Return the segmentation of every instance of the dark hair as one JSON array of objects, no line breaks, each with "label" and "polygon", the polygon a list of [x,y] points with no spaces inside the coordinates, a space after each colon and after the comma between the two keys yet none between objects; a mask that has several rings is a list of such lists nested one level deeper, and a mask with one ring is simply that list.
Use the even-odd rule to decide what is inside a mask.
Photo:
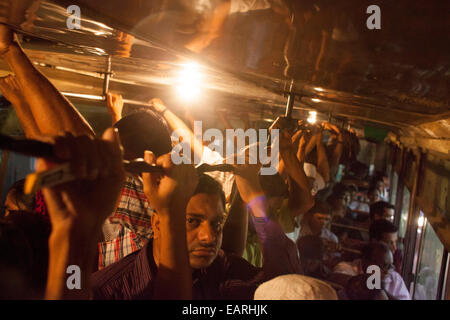
[{"label": "dark hair", "polygon": [[23,179],[16,181],[9,189],[7,195],[7,197],[12,197],[12,199],[11,199],[18,208],[20,210],[33,211],[35,204],[35,194],[29,195],[24,194],[24,189],[25,179]]},{"label": "dark hair", "polygon": [[379,192],[377,187],[372,185],[372,186],[369,187],[367,193],[368,194],[372,193],[373,192]]},{"label": "dark hair", "polygon": [[306,236],[302,236],[297,239],[297,246],[299,251],[300,259],[301,261],[308,260],[322,260],[325,249],[322,239],[318,236],[314,235],[308,235]]},{"label": "dark hair", "polygon": [[384,233],[395,233],[399,230],[398,229],[393,223],[389,221],[384,219],[380,219],[375,221],[371,224],[369,233],[370,235],[370,239],[380,241]]},{"label": "dark hair", "polygon": [[372,242],[368,244],[367,244],[362,248],[361,253],[361,257],[363,260],[367,260],[372,261],[374,257],[374,253],[379,250],[384,252],[388,252],[390,251],[389,247],[385,244],[380,242]]},{"label": "dark hair", "polygon": [[194,195],[201,193],[211,194],[215,194],[219,195],[223,205],[224,210],[225,209],[226,199],[225,201],[225,196],[221,183],[216,180],[210,176],[205,174],[201,174],[200,176],[199,174],[199,179],[198,184],[193,194]]},{"label": "dark hair", "polygon": [[259,179],[261,186],[264,191],[265,195],[268,197],[287,197],[288,195],[288,188],[283,179],[277,172],[276,174],[272,175],[261,175],[260,174]]},{"label": "dark hair", "polygon": [[389,203],[384,201],[378,201],[370,205],[370,219],[372,219],[373,220],[375,215],[382,216],[384,212],[385,209],[395,209],[395,207]]},{"label": "dark hair", "polygon": [[150,110],[146,110],[133,113],[126,116],[113,125],[118,129],[121,142],[127,155],[133,158],[142,158],[145,150],[151,150],[156,156],[160,156],[169,152],[170,152],[172,146],[171,141],[169,127],[163,118],[158,114]]},{"label": "dark hair", "polygon": [[330,205],[326,202],[316,200],[314,205],[308,212],[308,214],[320,213],[332,215],[332,210]]},{"label": "dark hair", "polygon": [[349,187],[342,183],[338,183],[336,184],[335,184],[332,190],[332,194],[331,197],[335,199],[343,198],[348,191],[349,193]]}]

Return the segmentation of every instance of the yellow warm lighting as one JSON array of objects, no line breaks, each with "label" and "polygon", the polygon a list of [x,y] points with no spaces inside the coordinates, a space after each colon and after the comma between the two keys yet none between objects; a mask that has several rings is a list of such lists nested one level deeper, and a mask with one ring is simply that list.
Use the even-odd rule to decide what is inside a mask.
[{"label": "yellow warm lighting", "polygon": [[308,122],[312,124],[316,123],[317,119],[317,112],[315,111],[310,111],[309,113],[309,117],[307,119]]},{"label": "yellow warm lighting", "polygon": [[180,98],[187,101],[191,101],[195,99],[200,95],[201,91],[203,76],[201,72],[200,67],[197,63],[190,63],[184,64],[180,67],[182,67],[177,76],[176,83],[176,90]]},{"label": "yellow warm lighting", "polygon": [[76,98],[86,99],[91,100],[100,100],[98,101],[104,100],[104,98],[103,96],[84,94],[73,93],[67,92],[61,92],[64,96]]}]

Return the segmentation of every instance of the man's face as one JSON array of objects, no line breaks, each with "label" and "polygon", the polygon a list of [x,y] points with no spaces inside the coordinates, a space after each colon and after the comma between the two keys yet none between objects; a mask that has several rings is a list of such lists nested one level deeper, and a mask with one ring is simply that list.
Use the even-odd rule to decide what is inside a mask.
[{"label": "man's face", "polygon": [[392,233],[383,233],[381,238],[381,242],[385,243],[390,249],[392,253],[393,254],[394,254],[397,248],[397,244],[398,236],[396,232]]},{"label": "man's face", "polygon": [[352,196],[350,192],[346,192],[344,196],[344,200],[343,198],[344,203],[343,203],[346,208],[349,204],[350,206],[350,204],[352,200]]},{"label": "man's face", "polygon": [[320,231],[326,224],[330,222],[331,218],[332,217],[328,214],[320,213],[315,213],[312,215],[311,222],[311,227],[313,230]]},{"label": "man's face", "polygon": [[386,248],[386,250],[382,249],[374,250],[370,259],[368,260],[363,260],[363,266],[364,270],[367,270],[367,267],[371,265],[376,265],[380,267],[381,275],[382,278],[385,278],[389,271],[389,270],[393,268],[393,255],[391,251]]},{"label": "man's face", "polygon": [[208,267],[215,259],[221,247],[222,241],[222,232],[224,221],[224,211],[222,201],[219,195],[215,194],[209,194],[201,193],[193,196],[188,203],[186,211],[186,220],[187,242],[190,264],[192,268],[197,269]]},{"label": "man's face", "polygon": [[379,220],[384,219],[389,221],[393,223],[394,222],[394,218],[395,210],[390,208],[384,208],[383,215],[375,214],[374,216],[374,220]]},{"label": "man's face", "polygon": [[378,191],[376,190],[373,191],[367,195],[368,198],[370,203],[374,203],[380,201],[380,195]]},{"label": "man's face", "polygon": [[385,184],[384,185],[384,180],[381,180],[377,181],[376,185],[378,190],[384,190]]},{"label": "man's face", "polygon": [[382,219],[385,219],[393,223],[394,219],[395,210],[391,208],[385,208],[383,214]]}]

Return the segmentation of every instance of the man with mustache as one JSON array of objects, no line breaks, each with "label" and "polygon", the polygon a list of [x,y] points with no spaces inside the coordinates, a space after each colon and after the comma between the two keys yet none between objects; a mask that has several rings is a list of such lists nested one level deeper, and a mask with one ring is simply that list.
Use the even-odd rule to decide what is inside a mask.
[{"label": "man with mustache", "polygon": [[[179,201],[176,196],[185,194],[180,190],[178,194],[172,192],[173,199],[165,199],[159,183],[165,179],[154,174],[144,174],[144,191],[157,212],[152,217],[152,228],[155,236],[140,250],[92,275],[92,289],[94,299],[155,299],[154,292],[159,289],[156,280],[163,271],[169,276],[171,272],[176,273],[187,266],[182,263],[170,265],[161,263],[162,259],[172,255],[175,249],[168,240],[176,238],[181,241],[181,237],[185,236],[187,245],[188,263],[192,278],[192,299],[253,299],[253,295],[259,284],[280,275],[300,272],[300,266],[295,246],[284,234],[279,224],[268,219],[266,214],[267,202],[258,180],[259,165],[236,165],[235,170],[237,188],[243,201],[247,204],[247,208],[251,211],[256,230],[262,244],[264,264],[262,268],[256,268],[241,257],[221,250],[223,227],[225,220],[225,198],[221,185],[208,175],[200,175],[197,186],[187,202],[184,213],[179,212],[183,208],[167,209],[173,201]],[[160,163],[163,156],[156,160],[153,154],[146,152],[145,159],[148,163]],[[178,219],[172,219],[172,223],[168,223],[167,210],[177,215]],[[185,226],[180,224],[185,213]],[[167,167],[177,167],[170,163]],[[173,258],[180,258],[173,254]]]}]

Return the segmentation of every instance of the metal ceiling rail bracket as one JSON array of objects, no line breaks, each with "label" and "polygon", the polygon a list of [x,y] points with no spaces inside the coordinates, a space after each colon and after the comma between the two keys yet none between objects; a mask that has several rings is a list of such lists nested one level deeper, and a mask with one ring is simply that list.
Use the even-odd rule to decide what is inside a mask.
[{"label": "metal ceiling rail bracket", "polygon": [[286,118],[291,118],[294,104],[295,98],[295,94],[293,89],[294,87],[294,81],[292,78],[290,85],[287,100],[286,110],[285,115]]},{"label": "metal ceiling rail bracket", "polygon": [[107,59],[107,65],[106,72],[104,73],[103,92],[103,98],[105,102],[106,100],[106,96],[109,90],[109,85],[112,72],[111,74],[112,65],[111,67],[112,62],[111,55],[109,55]]}]

